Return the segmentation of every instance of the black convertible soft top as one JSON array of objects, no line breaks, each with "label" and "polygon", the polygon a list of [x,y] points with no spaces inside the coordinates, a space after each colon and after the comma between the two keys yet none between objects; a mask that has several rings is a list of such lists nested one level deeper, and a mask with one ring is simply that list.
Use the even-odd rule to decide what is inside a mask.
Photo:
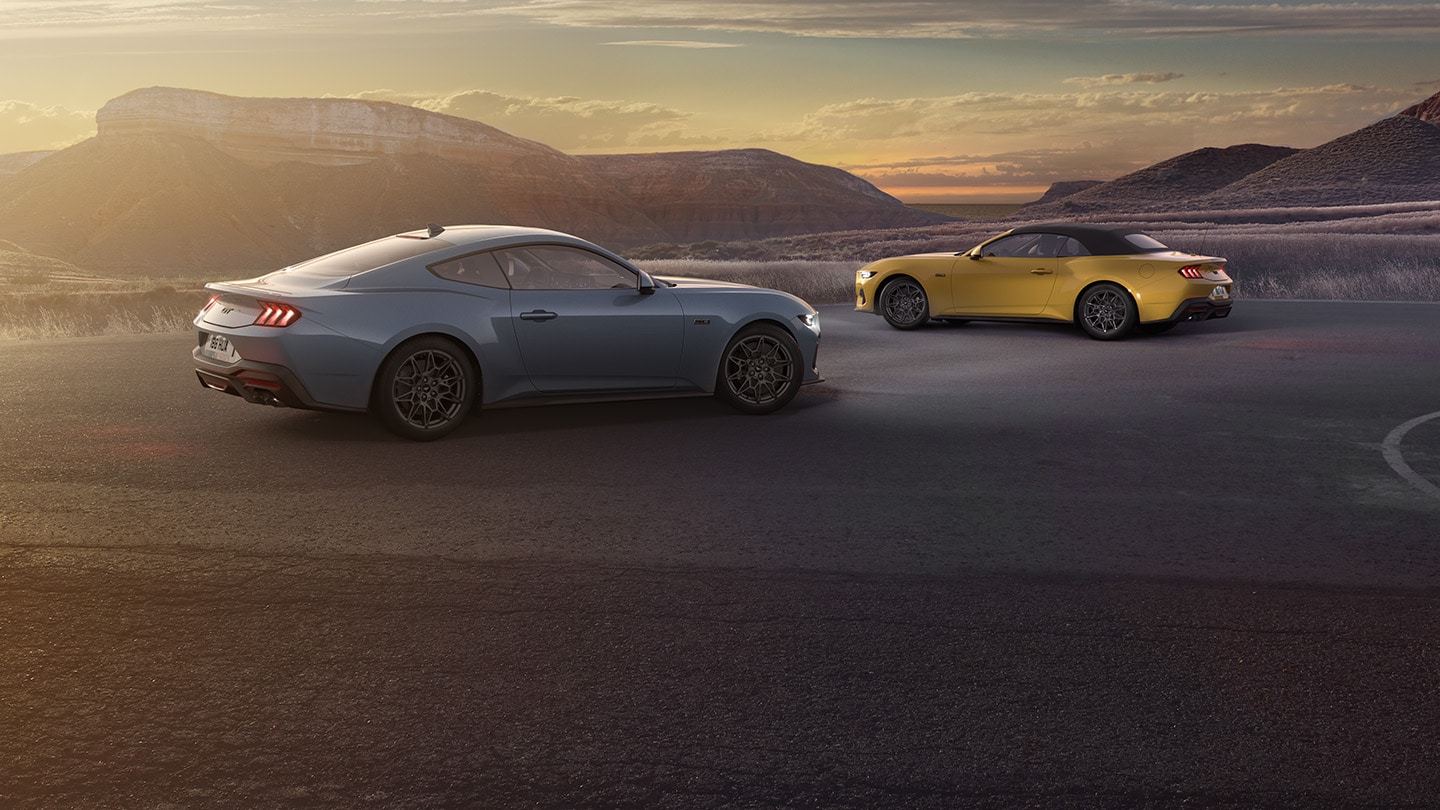
[{"label": "black convertible soft top", "polygon": [[[1170,249],[1134,227],[1061,223],[1042,223],[1022,226],[1012,229],[1011,234],[1040,233],[1051,233],[1071,237],[1079,241],[1091,255],[1125,255],[1166,251]],[[1127,239],[1131,235],[1146,236],[1140,245]],[[1153,243],[1148,246],[1144,243]]]}]

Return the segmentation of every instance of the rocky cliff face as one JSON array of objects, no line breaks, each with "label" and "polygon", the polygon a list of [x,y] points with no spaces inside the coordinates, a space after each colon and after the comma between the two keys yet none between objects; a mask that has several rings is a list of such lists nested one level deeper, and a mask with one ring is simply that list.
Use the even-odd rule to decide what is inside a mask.
[{"label": "rocky cliff face", "polygon": [[158,87],[134,91],[106,103],[97,114],[98,136],[0,177],[0,238],[104,272],[206,275],[259,271],[432,222],[515,224],[554,228],[619,249],[648,243],[716,240],[927,224],[948,218],[909,209],[859,178],[829,167],[810,165],[765,150],[578,158],[473,121],[389,103],[343,99],[256,99]]},{"label": "rocky cliff face", "polygon": [[542,144],[519,138],[478,122],[386,102],[334,98],[322,99],[243,98],[192,90],[156,87],[129,92],[104,104],[95,116],[100,139],[155,135],[191,137],[207,141],[221,151],[251,165],[265,166],[290,160],[324,166],[354,165],[386,156],[427,155],[458,162],[495,163],[533,155],[566,156]]},{"label": "rocky cliff face", "polygon": [[1429,98],[1401,111],[1398,115],[1412,117],[1440,126],[1440,92]]}]

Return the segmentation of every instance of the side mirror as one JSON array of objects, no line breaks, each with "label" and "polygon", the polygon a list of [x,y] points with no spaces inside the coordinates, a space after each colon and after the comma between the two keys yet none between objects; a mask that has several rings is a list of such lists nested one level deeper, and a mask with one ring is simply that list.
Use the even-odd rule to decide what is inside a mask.
[{"label": "side mirror", "polygon": [[968,258],[973,261],[977,261],[981,259],[982,255],[980,249],[976,248],[967,253]]},{"label": "side mirror", "polygon": [[637,291],[642,295],[653,295],[657,286],[654,280],[645,271],[640,271]]}]

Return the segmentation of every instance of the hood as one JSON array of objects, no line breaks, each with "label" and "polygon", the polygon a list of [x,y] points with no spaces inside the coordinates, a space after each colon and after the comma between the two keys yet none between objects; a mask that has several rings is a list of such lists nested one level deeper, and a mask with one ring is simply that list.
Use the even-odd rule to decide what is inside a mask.
[{"label": "hood", "polygon": [[672,284],[677,288],[691,289],[742,290],[760,290],[764,289],[752,285],[708,279],[676,276],[651,276],[656,279]]}]

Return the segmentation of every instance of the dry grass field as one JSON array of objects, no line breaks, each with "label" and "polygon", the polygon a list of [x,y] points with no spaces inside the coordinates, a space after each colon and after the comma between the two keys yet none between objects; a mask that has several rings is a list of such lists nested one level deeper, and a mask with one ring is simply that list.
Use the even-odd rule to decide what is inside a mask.
[{"label": "dry grass field", "polygon": [[182,331],[191,328],[191,322],[205,300],[201,282],[135,280],[119,281],[90,276],[44,276],[33,272],[25,276],[0,276],[0,340],[44,339],[115,334]]},{"label": "dry grass field", "polygon": [[[1155,217],[1140,225],[1176,249],[1228,258],[1237,298],[1440,301],[1440,204],[1405,204],[1327,209],[1221,212]],[[786,290],[816,305],[851,302],[855,270],[873,258],[919,252],[964,250],[1010,225],[996,222],[962,222],[927,228],[845,233],[744,242],[657,246],[634,252],[638,264],[652,274],[712,278]],[[54,267],[0,267],[0,341],[186,330],[205,298],[202,280],[115,280],[58,265]],[[1106,217],[1111,222],[1126,222],[1125,217]]]}]

